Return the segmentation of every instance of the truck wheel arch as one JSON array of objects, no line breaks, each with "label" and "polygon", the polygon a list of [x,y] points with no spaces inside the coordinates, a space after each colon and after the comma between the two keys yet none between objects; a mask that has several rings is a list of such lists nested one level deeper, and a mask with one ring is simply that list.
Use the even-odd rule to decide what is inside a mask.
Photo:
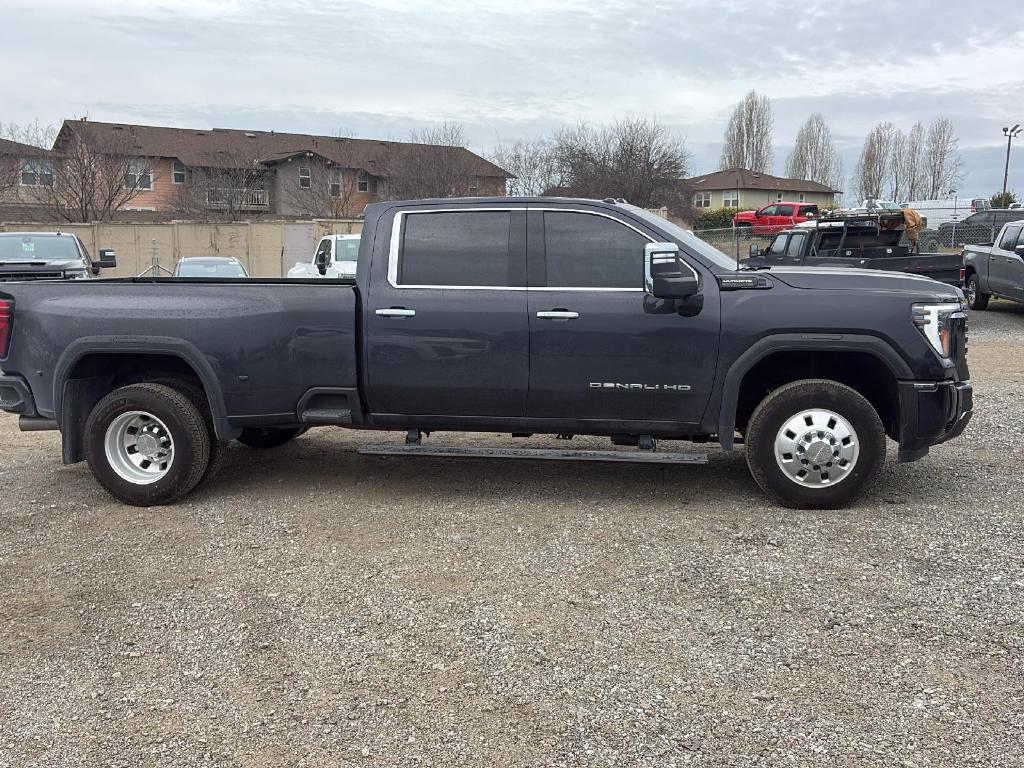
[{"label": "truck wheel arch", "polygon": [[224,441],[234,439],[240,431],[228,423],[221,385],[213,367],[194,345],[184,340],[165,337],[83,337],[70,344],[61,355],[55,368],[53,384],[54,411],[63,435],[65,464],[82,460],[79,428],[88,414],[76,413],[81,409],[64,407],[66,397],[77,397],[90,390],[75,386],[76,379],[70,378],[78,365],[92,356],[111,356],[127,359],[146,357],[173,357],[193,373],[202,386],[208,402],[217,438]]},{"label": "truck wheel arch", "polygon": [[772,355],[789,352],[804,353],[840,353],[849,352],[869,355],[890,372],[895,380],[913,378],[913,372],[905,361],[890,344],[878,337],[855,334],[778,334],[761,338],[751,346],[732,363],[724,374],[721,390],[722,396],[718,417],[718,429],[719,441],[724,451],[733,449],[740,393],[745,377],[756,365]]}]

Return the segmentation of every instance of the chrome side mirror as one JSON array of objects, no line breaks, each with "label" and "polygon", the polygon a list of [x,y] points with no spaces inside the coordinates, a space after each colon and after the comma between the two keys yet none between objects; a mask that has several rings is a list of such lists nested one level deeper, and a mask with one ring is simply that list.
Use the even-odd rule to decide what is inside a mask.
[{"label": "chrome side mirror", "polygon": [[644,286],[647,293],[657,298],[674,299],[686,298],[699,292],[699,281],[697,275],[689,266],[682,263],[679,257],[679,246],[674,243],[663,242],[661,243],[649,243],[645,246],[644,261]]}]

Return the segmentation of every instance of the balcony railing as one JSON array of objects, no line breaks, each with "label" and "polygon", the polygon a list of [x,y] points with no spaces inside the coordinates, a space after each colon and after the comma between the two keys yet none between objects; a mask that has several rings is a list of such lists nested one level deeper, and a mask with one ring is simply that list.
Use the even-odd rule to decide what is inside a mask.
[{"label": "balcony railing", "polygon": [[215,208],[259,209],[265,209],[269,207],[269,198],[268,191],[264,189],[217,188],[209,188],[206,195],[208,207]]}]

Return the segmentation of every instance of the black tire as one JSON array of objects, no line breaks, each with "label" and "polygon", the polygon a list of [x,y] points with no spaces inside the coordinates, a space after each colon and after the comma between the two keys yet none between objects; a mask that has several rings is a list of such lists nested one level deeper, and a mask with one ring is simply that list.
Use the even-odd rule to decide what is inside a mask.
[{"label": "black tire", "polygon": [[965,293],[970,309],[982,311],[986,309],[990,301],[991,295],[981,291],[979,279],[977,273],[973,272],[968,275],[965,287]]},{"label": "black tire", "polygon": [[[85,451],[88,464],[101,485],[116,498],[125,503],[136,506],[154,506],[174,503],[192,491],[202,479],[209,463],[210,448],[209,435],[203,416],[187,396],[173,388],[159,384],[144,383],[121,387],[100,400],[90,413],[85,426]],[[143,483],[132,482],[118,473],[108,458],[105,445],[106,434],[117,418],[134,411],[150,414],[166,426],[173,444],[173,455],[164,475],[153,482]]]},{"label": "black tire", "polygon": [[[822,379],[805,379],[786,384],[770,393],[755,409],[748,423],[745,438],[748,467],[757,484],[771,497],[785,506],[796,508],[833,509],[847,506],[861,496],[879,477],[886,454],[885,432],[878,414],[870,403],[852,388],[834,381]],[[807,486],[792,478],[783,470],[776,458],[775,443],[788,421],[804,412],[816,409],[830,411],[848,422],[855,432],[859,452],[848,475],[831,485]]]},{"label": "black tire", "polygon": [[248,447],[258,449],[266,449],[275,448],[285,444],[306,431],[306,427],[289,427],[285,428],[262,427],[258,428],[244,428],[237,440]]},{"label": "black tire", "polygon": [[207,427],[210,446],[210,456],[207,469],[199,485],[204,485],[217,475],[222,465],[224,460],[227,443],[218,440],[214,426],[213,419],[208,400],[202,388],[197,384],[187,379],[169,377],[153,379],[149,383],[164,385],[175,389],[188,397],[193,404],[202,414]]}]

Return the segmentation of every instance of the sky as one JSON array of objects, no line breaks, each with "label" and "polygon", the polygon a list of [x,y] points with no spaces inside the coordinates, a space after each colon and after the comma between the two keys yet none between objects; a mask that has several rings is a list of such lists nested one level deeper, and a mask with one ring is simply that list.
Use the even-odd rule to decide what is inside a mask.
[{"label": "sky", "polygon": [[[834,133],[849,177],[867,131],[884,119],[906,130],[915,122],[948,116],[957,128],[964,165],[963,196],[988,195],[1001,189],[1006,146],[1001,127],[1024,121],[1024,2],[1020,0],[855,0],[635,2],[616,0],[351,0],[0,0],[4,42],[0,55],[0,122],[56,124],[69,117],[198,128],[225,127],[400,139],[421,128],[449,120],[463,125],[469,147],[484,154],[498,143],[538,137],[579,121],[601,125],[630,114],[656,117],[688,142],[696,174],[717,169],[722,134],[732,106],[751,88],[771,97],[775,116],[775,173],[781,174],[798,127],[813,112],[822,112]],[[1024,195],[1024,151],[1014,142],[1009,187]]]}]

